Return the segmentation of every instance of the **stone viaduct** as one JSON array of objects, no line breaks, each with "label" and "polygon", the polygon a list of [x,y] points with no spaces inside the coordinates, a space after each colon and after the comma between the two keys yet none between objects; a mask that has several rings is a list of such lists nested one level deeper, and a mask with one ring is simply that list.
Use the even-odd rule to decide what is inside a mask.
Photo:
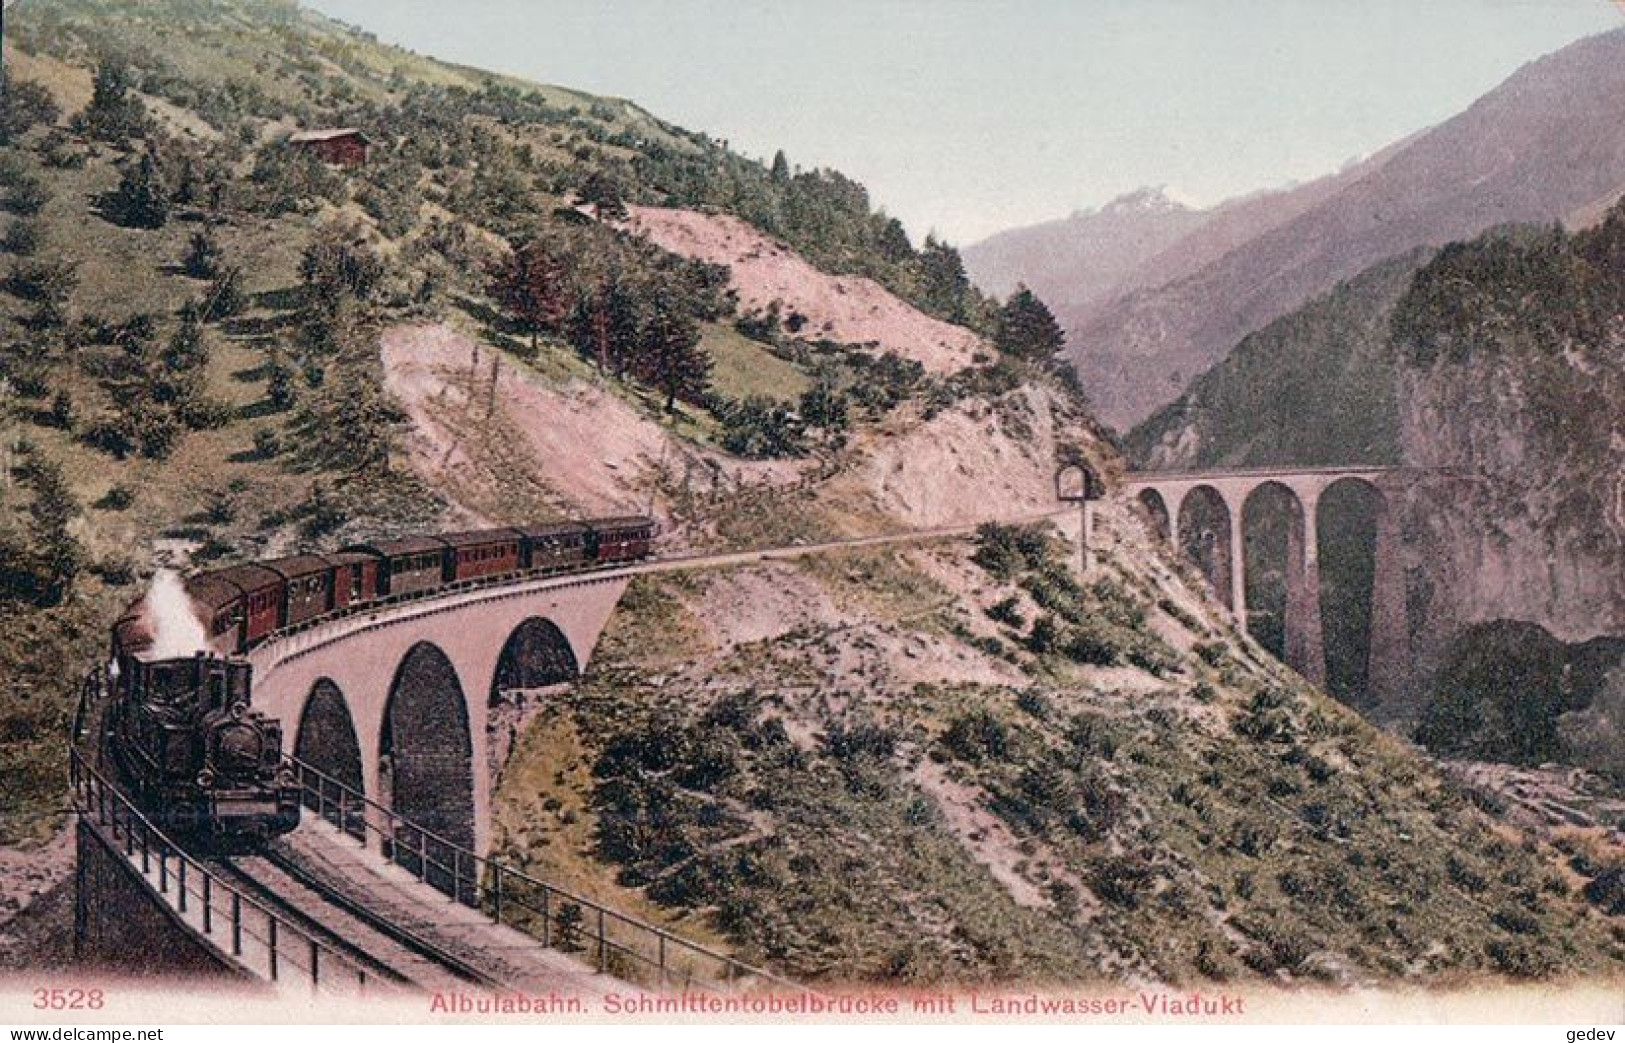
[{"label": "stone viaduct", "polygon": [[343,618],[270,640],[252,651],[255,707],[282,721],[290,753],[424,828],[482,855],[491,844],[491,779],[487,769],[487,722],[499,690],[536,687],[573,680],[586,664],[630,577],[620,573],[564,575],[465,591]]},{"label": "stone viaduct", "polygon": [[1402,683],[1407,634],[1403,569],[1397,529],[1396,495],[1410,474],[1399,469],[1373,466],[1230,469],[1194,472],[1143,472],[1126,475],[1123,486],[1149,516],[1153,528],[1199,564],[1218,595],[1244,625],[1249,625],[1247,536],[1249,521],[1265,510],[1286,510],[1288,539],[1285,570],[1284,659],[1310,681],[1323,686],[1327,679],[1319,563],[1323,524],[1323,500],[1350,485],[1364,491],[1374,506],[1376,528],[1366,684],[1371,697],[1380,701],[1394,696]]}]

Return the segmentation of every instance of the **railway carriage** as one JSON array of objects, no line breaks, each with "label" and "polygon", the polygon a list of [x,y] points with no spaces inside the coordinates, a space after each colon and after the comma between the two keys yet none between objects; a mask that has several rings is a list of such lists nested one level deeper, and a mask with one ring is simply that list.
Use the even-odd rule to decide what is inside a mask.
[{"label": "railway carriage", "polygon": [[548,571],[583,567],[588,560],[590,528],[580,521],[522,527],[518,531],[521,537],[521,566],[528,571]]},{"label": "railway carriage", "polygon": [[217,652],[236,653],[246,648],[244,598],[243,589],[218,572],[201,573],[186,581],[186,591],[197,608],[207,634],[209,646]]},{"label": "railway carriage", "polygon": [[266,562],[264,567],[278,574],[283,580],[280,627],[295,626],[328,613],[333,609],[333,563],[320,555],[300,555]]},{"label": "railway carriage", "polygon": [[637,560],[649,555],[656,530],[656,522],[651,518],[640,516],[625,516],[591,521],[591,557],[599,563]]},{"label": "railway carriage", "polygon": [[381,559],[378,555],[366,552],[350,551],[327,556],[333,570],[333,590],[332,609],[337,610],[375,600],[381,596],[380,575]]},{"label": "railway carriage", "polygon": [[284,576],[257,563],[229,567],[206,575],[217,581],[236,587],[241,593],[241,611],[243,619],[238,647],[233,651],[242,651],[255,645],[284,625]]},{"label": "railway carriage", "polygon": [[439,537],[447,546],[444,581],[457,582],[515,573],[521,568],[521,537],[516,529],[497,529],[447,534]]},{"label": "railway carriage", "polygon": [[396,597],[435,589],[445,582],[445,562],[446,544],[436,537],[416,536],[345,547],[343,551],[369,553],[380,558],[380,591],[382,595]]}]

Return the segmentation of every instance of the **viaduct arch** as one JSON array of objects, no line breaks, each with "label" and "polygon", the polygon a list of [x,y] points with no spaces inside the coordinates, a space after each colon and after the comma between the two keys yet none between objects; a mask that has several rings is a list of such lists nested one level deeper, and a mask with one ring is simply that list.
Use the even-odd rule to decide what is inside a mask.
[{"label": "viaduct arch", "polygon": [[[1326,626],[1347,627],[1350,615],[1331,602],[1321,582],[1321,562],[1326,553],[1346,553],[1347,546],[1327,547],[1329,513],[1344,510],[1343,501],[1361,501],[1373,520],[1367,535],[1370,615],[1354,646],[1365,646],[1363,669],[1368,697],[1379,704],[1399,695],[1408,636],[1396,504],[1404,472],[1390,467],[1269,468],[1129,474],[1123,484],[1143,510],[1153,533],[1171,541],[1200,567],[1220,598],[1249,630],[1256,633],[1254,613],[1279,615],[1280,649],[1284,661],[1312,682],[1324,686],[1328,679]],[[1265,562],[1249,562],[1249,537],[1266,525],[1275,531],[1274,554],[1280,561],[1284,589],[1272,591],[1262,579]]]},{"label": "viaduct arch", "polygon": [[281,721],[295,755],[448,840],[486,855],[491,843],[491,801],[487,728],[495,696],[507,687],[538,687],[579,677],[630,578],[578,574],[472,590],[341,619],[272,640],[252,651],[256,708]]}]

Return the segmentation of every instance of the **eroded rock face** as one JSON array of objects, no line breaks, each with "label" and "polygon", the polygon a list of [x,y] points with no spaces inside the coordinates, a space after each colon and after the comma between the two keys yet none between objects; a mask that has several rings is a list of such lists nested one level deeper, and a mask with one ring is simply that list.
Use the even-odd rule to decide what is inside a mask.
[{"label": "eroded rock face", "polygon": [[1589,409],[1581,396],[1571,416],[1552,415],[1550,398],[1563,399],[1562,384],[1588,385],[1616,402],[1625,391],[1619,374],[1559,355],[1540,360],[1476,358],[1471,365],[1441,365],[1407,374],[1401,381],[1400,422],[1408,464],[1456,473],[1417,485],[1404,500],[1403,512],[1411,627],[1424,660],[1467,625],[1497,619],[1517,619],[1537,623],[1565,642],[1625,631],[1625,437],[1614,412]]}]

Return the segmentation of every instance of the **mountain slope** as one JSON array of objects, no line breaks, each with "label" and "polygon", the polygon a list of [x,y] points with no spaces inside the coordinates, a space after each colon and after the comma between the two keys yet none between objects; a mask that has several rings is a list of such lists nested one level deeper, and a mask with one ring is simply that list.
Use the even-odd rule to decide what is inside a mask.
[{"label": "mountain slope", "polygon": [[1139,466],[1166,469],[1282,465],[1397,464],[1401,457],[1393,357],[1389,347],[1389,317],[1429,252],[1420,250],[1374,267],[1245,338],[1225,359],[1197,378],[1178,400],[1159,410],[1125,436],[1125,449]]},{"label": "mountain slope", "polygon": [[[1412,480],[1391,506],[1400,513],[1417,698],[1386,712],[1414,719],[1427,699],[1445,699],[1476,720],[1465,685],[1449,680],[1449,663],[1482,658],[1481,634],[1506,633],[1512,660],[1556,639],[1573,645],[1625,630],[1625,590],[1619,583],[1625,512],[1618,402],[1625,393],[1618,332],[1625,310],[1620,261],[1625,255],[1625,211],[1618,202],[1601,225],[1571,235],[1548,227],[1513,227],[1384,263],[1244,340],[1231,356],[1197,380],[1186,394],[1132,431],[1126,443],[1136,459],[1155,467],[1373,462],[1401,464],[1438,475]],[[1522,687],[1534,708],[1522,731],[1559,734],[1558,714],[1582,713],[1566,669],[1554,669]],[[1607,770],[1615,761],[1584,736],[1577,735],[1562,754]],[[1500,621],[1521,621],[1528,626],[1495,629]]]},{"label": "mountain slope", "polygon": [[1193,274],[1115,301],[1086,324],[1069,330],[1070,351],[1103,420],[1127,428],[1175,397],[1196,376],[1224,356],[1242,337],[1376,262],[1421,245],[1439,246],[1505,222],[1556,222],[1583,211],[1625,181],[1625,29],[1582,41],[1525,67],[1458,116],[1393,148],[1383,159],[1309,210],[1250,239]]}]

